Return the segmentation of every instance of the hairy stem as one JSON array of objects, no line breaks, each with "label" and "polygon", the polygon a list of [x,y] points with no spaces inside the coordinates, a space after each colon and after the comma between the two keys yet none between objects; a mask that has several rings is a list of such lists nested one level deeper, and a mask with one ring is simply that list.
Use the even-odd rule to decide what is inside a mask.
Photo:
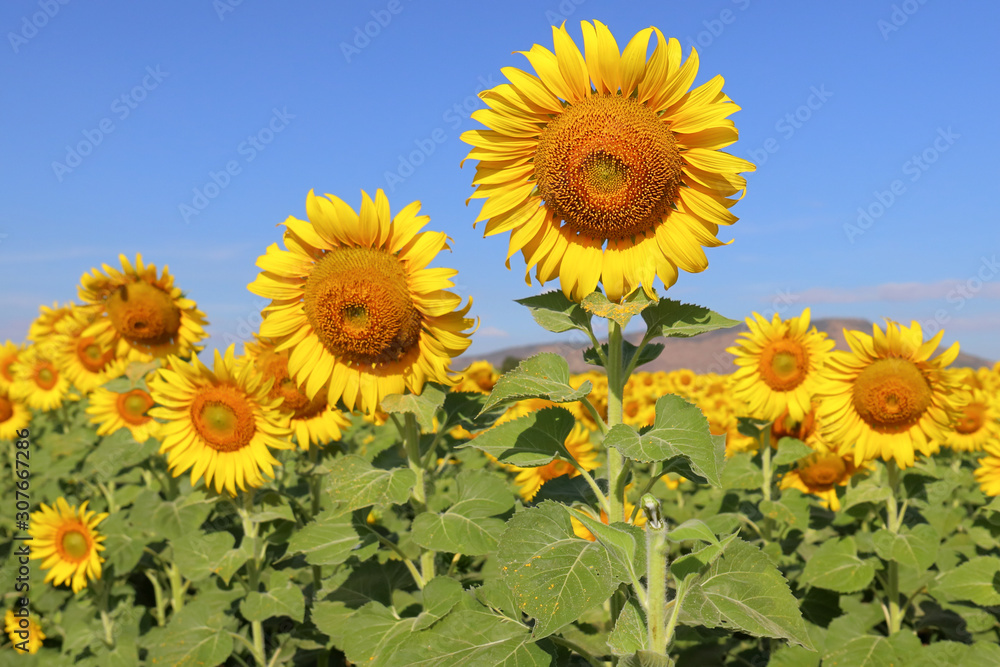
[{"label": "hairy stem", "polygon": [[[886,589],[888,614],[888,629],[890,636],[902,630],[903,610],[899,603],[899,571],[898,564],[894,559],[887,562],[887,585]],[[898,534],[902,521],[902,517],[899,512],[897,501],[900,480],[899,471],[893,459],[886,462],[889,485],[891,493],[887,500],[886,528],[895,535]]]}]

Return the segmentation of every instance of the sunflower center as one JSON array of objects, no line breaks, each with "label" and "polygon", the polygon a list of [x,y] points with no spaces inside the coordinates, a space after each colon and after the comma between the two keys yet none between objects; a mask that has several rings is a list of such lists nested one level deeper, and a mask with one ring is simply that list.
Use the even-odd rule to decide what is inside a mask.
[{"label": "sunflower center", "polygon": [[133,425],[140,425],[149,422],[152,418],[146,415],[146,411],[155,404],[150,394],[140,389],[133,389],[118,396],[117,401],[118,412],[122,419],[126,422]]},{"label": "sunflower center", "polygon": [[770,342],[761,353],[759,366],[759,370],[762,380],[774,391],[790,391],[796,388],[806,379],[808,372],[808,359],[807,352],[801,344],[793,340],[784,338]]},{"label": "sunflower center", "polygon": [[48,362],[44,362],[35,374],[36,384],[42,389],[47,391],[52,389],[57,385],[59,377],[57,369],[53,365]]},{"label": "sunflower center", "polygon": [[534,160],[534,173],[540,195],[557,219],[563,221],[574,231],[594,239],[626,239],[650,230],[671,211],[682,183],[682,160],[675,138],[663,121],[645,105],[616,95],[591,96],[568,107],[545,127],[540,136]]},{"label": "sunflower center", "polygon": [[328,351],[351,362],[371,366],[397,361],[418,344],[421,330],[421,316],[411,297],[404,267],[398,258],[386,252],[367,248],[343,248],[330,251],[316,263],[305,284],[303,301],[306,315],[318,338]]},{"label": "sunflower center", "polygon": [[61,540],[62,552],[71,559],[77,561],[83,560],[89,552],[90,547],[88,539],[81,531],[74,529],[70,529],[65,532]]},{"label": "sunflower center", "polygon": [[101,346],[97,345],[93,337],[86,337],[78,339],[76,346],[77,357],[83,367],[93,373],[100,372],[114,356],[114,350],[110,349],[102,350]]},{"label": "sunflower center", "polygon": [[954,428],[958,433],[966,435],[976,433],[982,428],[986,421],[986,407],[981,403],[975,402],[967,405],[963,408],[961,414],[956,421]]},{"label": "sunflower center", "polygon": [[0,423],[6,422],[8,420],[13,416],[13,403],[6,397],[0,394]]},{"label": "sunflower center", "polygon": [[888,358],[875,361],[863,370],[855,380],[853,392],[853,404],[859,415],[874,430],[885,433],[901,433],[916,425],[933,401],[931,388],[920,370],[912,361],[898,358]]},{"label": "sunflower center", "polygon": [[815,489],[828,490],[841,481],[847,469],[845,463],[841,457],[836,455],[830,455],[819,459],[799,471],[800,477],[809,488]]},{"label": "sunflower center", "polygon": [[202,390],[193,400],[190,408],[193,426],[200,436],[215,450],[221,452],[230,452],[240,450],[248,445],[257,431],[252,407],[248,403],[245,397],[237,388],[227,385],[219,385]]},{"label": "sunflower center", "polygon": [[13,382],[14,379],[12,369],[13,364],[16,360],[16,356],[11,356],[0,361],[0,374],[9,382]]},{"label": "sunflower center", "polygon": [[117,332],[129,342],[150,345],[158,345],[168,343],[176,337],[180,329],[180,312],[170,294],[155,286],[144,282],[136,282],[121,286],[107,298],[106,308],[112,323]]}]

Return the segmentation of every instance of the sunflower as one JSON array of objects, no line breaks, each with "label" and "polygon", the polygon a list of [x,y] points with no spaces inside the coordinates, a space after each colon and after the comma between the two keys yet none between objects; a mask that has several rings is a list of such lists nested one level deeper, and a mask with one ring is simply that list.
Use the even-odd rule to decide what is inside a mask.
[{"label": "sunflower", "polygon": [[256,263],[263,270],[248,287],[253,293],[273,300],[265,310],[260,335],[275,340],[277,351],[289,350],[289,373],[312,399],[327,385],[330,405],[342,400],[347,409],[373,413],[384,396],[408,390],[419,395],[426,381],[450,385],[449,362],[468,348],[473,321],[465,318],[472,301],[460,310],[461,297],[446,291],[457,270],[425,267],[448,243],[444,232],[418,232],[430,218],[418,215],[420,203],[415,201],[391,218],[388,198],[380,188],[374,201],[363,191],[360,215],[336,196],[316,197],[311,190],[305,203],[309,222],[290,217],[285,222],[284,251],[272,244]]},{"label": "sunflower", "polygon": [[5,631],[17,652],[23,654],[35,654],[42,646],[43,641],[46,637],[34,615],[17,617],[12,610],[7,610],[5,614]]},{"label": "sunflower", "polygon": [[23,402],[12,399],[5,390],[0,389],[0,440],[13,440],[17,438],[17,432],[28,427],[31,420],[31,411]]},{"label": "sunflower", "polygon": [[49,411],[59,407],[67,396],[70,384],[65,374],[60,371],[54,360],[43,355],[36,345],[31,345],[19,355],[17,362],[12,366],[14,373],[14,381],[10,390],[10,397],[15,400],[25,402],[31,408],[43,411]]},{"label": "sunflower", "polygon": [[27,339],[36,343],[40,342],[53,334],[62,332],[58,325],[71,315],[75,307],[71,302],[61,306],[54,302],[51,308],[44,305],[39,306],[39,316],[30,324]]},{"label": "sunflower", "polygon": [[947,437],[952,422],[960,414],[961,400],[955,372],[944,368],[958,356],[959,346],[957,342],[935,358],[929,358],[941,341],[943,331],[925,343],[920,325],[914,321],[909,328],[888,320],[885,332],[873,324],[873,337],[858,331],[843,331],[851,352],[839,351],[832,354],[824,372],[825,382],[816,394],[821,400],[820,416],[824,434],[841,450],[853,447],[855,465],[879,456],[884,460],[894,459],[901,468],[913,466],[916,448],[928,456],[932,451],[932,441],[943,442]]},{"label": "sunflower", "polygon": [[986,444],[991,442],[1000,444],[1000,402],[996,393],[982,388],[977,373],[967,369],[963,375],[963,387],[967,400],[954,424],[944,440],[944,444],[954,450],[973,452],[982,450]]},{"label": "sunflower", "polygon": [[102,265],[103,273],[97,269],[92,270],[93,275],[85,274],[81,277],[80,298],[87,304],[98,307],[95,321],[83,334],[95,338],[100,345],[117,345],[116,354],[121,357],[128,355],[136,360],[145,361],[170,355],[188,357],[202,348],[196,343],[207,336],[203,328],[207,323],[204,313],[173,284],[173,278],[165,266],[160,277],[154,264],[144,264],[141,254],[138,254],[134,268],[125,255],[118,256],[124,269],[120,272],[106,264]]},{"label": "sunflower", "polygon": [[[511,470],[517,472],[515,482],[519,487],[519,493],[526,502],[532,500],[545,482],[564,475],[576,478],[580,473],[573,464],[566,460],[560,458],[538,467],[523,468],[515,466],[507,466]],[[591,432],[577,422],[564,442],[564,446],[577,463],[585,470],[590,471],[599,467],[597,453],[591,443]]]},{"label": "sunflower", "polygon": [[311,442],[320,446],[342,439],[342,430],[350,426],[350,420],[341,412],[328,404],[326,391],[321,390],[311,400],[288,374],[288,351],[275,351],[273,343],[264,338],[255,343],[244,343],[245,360],[252,363],[265,379],[273,380],[268,399],[281,398],[280,410],[289,414],[291,427],[301,450],[308,450]]},{"label": "sunflower", "polygon": [[988,496],[996,496],[1000,495],[1000,447],[995,450],[987,450],[990,454],[979,459],[979,466],[974,472],[975,479],[980,485],[982,492]]},{"label": "sunflower", "polygon": [[[488,107],[471,115],[489,129],[464,132],[461,139],[473,146],[466,159],[478,160],[473,198],[487,199],[476,221],[487,220],[485,236],[511,231],[507,260],[520,249],[526,263],[526,282],[532,266],[541,284],[559,277],[564,295],[578,301],[601,285],[613,302],[641,286],[650,296],[656,275],[668,287],[677,280],[678,268],[697,273],[708,267],[703,248],[724,244],[716,236],[719,225],[730,225],[738,219],[727,210],[737,200],[728,198],[745,189],[745,179],[737,173],[755,170],[754,164],[717,150],[736,142],[739,133],[727,116],[740,109],[722,91],[721,75],[690,91],[700,61],[695,50],[683,64],[680,43],[651,27],[637,33],[622,52],[605,24],[582,22],[584,57],[564,26],[552,29],[555,53],[537,44],[524,54],[538,76],[510,67],[501,69],[510,82],[480,93]],[[655,31],[658,45],[650,58],[645,59],[649,39]]]},{"label": "sunflower", "polygon": [[452,392],[471,392],[485,394],[491,393],[500,375],[489,361],[478,361],[471,364],[464,370],[460,372],[461,380],[452,388]]},{"label": "sunflower", "polygon": [[782,477],[780,484],[782,490],[791,488],[819,497],[821,505],[833,511],[839,511],[841,506],[836,490],[837,486],[846,486],[852,477],[860,471],[864,471],[865,467],[857,467],[851,455],[843,456],[833,451],[817,451],[796,463],[796,467]]},{"label": "sunflower", "polygon": [[24,344],[17,345],[7,339],[0,348],[0,390],[5,390],[9,391],[14,381],[14,365],[18,360],[25,348]]},{"label": "sunflower", "polygon": [[149,392],[142,388],[137,387],[124,392],[115,392],[99,386],[89,397],[89,405],[85,410],[91,417],[90,422],[97,425],[97,435],[106,437],[123,428],[127,429],[138,443],[144,443],[151,438],[157,438],[162,426],[148,414],[155,402]]},{"label": "sunflower", "polygon": [[78,507],[71,507],[64,498],[60,496],[52,508],[42,503],[40,511],[32,513],[29,545],[31,550],[30,559],[43,559],[41,569],[49,570],[44,581],[53,581],[55,585],[70,584],[75,594],[86,587],[88,580],[100,579],[102,571],[101,563],[105,560],[97,554],[105,549],[101,542],[106,538],[96,531],[96,526],[109,515],[87,510],[88,500]]},{"label": "sunflower", "polygon": [[128,359],[116,354],[116,345],[110,341],[101,343],[93,336],[84,336],[83,332],[91,325],[97,310],[90,308],[77,308],[73,307],[55,326],[55,331],[44,339],[57,366],[78,391],[87,394],[109,381],[120,376],[128,365]]},{"label": "sunflower", "polygon": [[280,465],[267,448],[292,449],[287,415],[278,411],[280,400],[267,398],[272,384],[263,379],[250,364],[235,371],[234,346],[230,345],[224,356],[215,350],[214,373],[195,357],[190,363],[175,357],[168,357],[169,369],[163,368],[149,382],[152,398],[159,405],[147,413],[168,423],[161,425],[161,453],[167,453],[169,467],[175,477],[190,469],[192,486],[204,474],[207,487],[213,481],[218,494],[225,487],[233,497],[237,488],[260,487],[265,481],[261,473],[273,479],[273,465]]}]

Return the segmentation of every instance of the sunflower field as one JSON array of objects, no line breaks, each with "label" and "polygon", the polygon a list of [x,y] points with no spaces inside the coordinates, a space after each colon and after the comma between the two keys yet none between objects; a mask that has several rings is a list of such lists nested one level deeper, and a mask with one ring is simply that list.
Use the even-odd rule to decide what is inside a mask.
[{"label": "sunflower field", "polygon": [[[391,202],[381,188],[354,201],[308,192],[302,219],[290,215],[260,256],[250,292],[268,302],[252,342],[205,354],[207,316],[153,256],[121,257],[81,275],[77,302],[41,307],[24,340],[0,346],[0,442],[3,446],[2,581],[6,637],[0,664],[121,666],[275,665],[470,667],[771,665],[776,667],[1000,665],[1000,368],[953,367],[960,346],[941,348],[943,334],[889,320],[866,331],[845,331],[845,350],[811,325],[809,308],[792,317],[740,313],[748,328],[729,349],[736,361],[728,374],[642,371],[664,351],[663,338],[688,338],[742,324],[712,310],[665,297],[680,273],[706,270],[705,248],[719,245],[754,164],[723,151],[738,137],[721,75],[692,88],[700,60],[654,27],[640,31],[622,49],[604,23],[582,22],[582,46],[562,27],[552,27],[552,44],[524,51],[533,72],[504,67],[506,82],[481,92],[480,129],[464,132],[485,235],[509,234],[508,260],[520,252],[530,276],[559,288],[519,300],[544,331],[587,337],[589,372],[574,375],[562,354],[537,353],[503,374],[486,362],[458,362],[478,328],[471,300],[453,292],[457,270],[435,265],[452,241],[412,202]],[[628,325],[642,326],[638,345],[623,337]]]}]

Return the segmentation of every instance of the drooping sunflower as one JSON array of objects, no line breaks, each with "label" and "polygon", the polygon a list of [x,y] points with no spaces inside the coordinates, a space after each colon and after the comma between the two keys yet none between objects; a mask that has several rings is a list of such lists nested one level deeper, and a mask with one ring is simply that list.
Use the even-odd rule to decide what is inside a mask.
[{"label": "drooping sunflower", "polygon": [[9,391],[14,381],[14,365],[18,360],[25,348],[24,344],[15,344],[7,339],[0,348],[0,390],[5,390]]},{"label": "drooping sunflower", "polygon": [[12,610],[8,609],[5,614],[5,630],[15,650],[22,654],[35,654],[42,647],[43,641],[46,637],[33,613],[26,617],[17,617]]},{"label": "drooping sunflower", "polygon": [[166,421],[160,428],[160,452],[168,455],[168,466],[175,477],[190,469],[192,486],[204,474],[206,487],[213,482],[218,494],[224,488],[234,497],[239,490],[261,486],[265,481],[263,474],[273,479],[273,466],[280,465],[267,448],[292,449],[287,415],[278,410],[280,399],[268,398],[270,386],[250,364],[243,365],[237,372],[235,367],[234,346],[230,345],[224,356],[215,351],[214,370],[210,370],[196,357],[189,362],[175,357],[168,357],[169,368],[161,368],[149,382],[151,396],[158,405],[147,414]]},{"label": "drooping sunflower", "polygon": [[127,429],[138,443],[145,443],[150,437],[155,438],[159,436],[161,425],[148,414],[155,403],[149,392],[142,388],[136,387],[124,392],[116,392],[99,386],[89,397],[89,405],[85,410],[91,417],[90,422],[97,425],[97,435],[107,436],[123,428]]},{"label": "drooping sunflower", "polygon": [[202,348],[196,344],[207,336],[203,326],[207,324],[204,313],[176,287],[166,266],[160,276],[154,264],[145,264],[138,253],[134,267],[125,255],[118,256],[124,268],[120,271],[102,263],[103,272],[93,268],[93,275],[85,274],[81,277],[80,297],[86,304],[98,307],[95,322],[82,333],[87,336],[93,336],[100,345],[117,344],[116,355],[142,361],[173,355],[186,358]]},{"label": "drooping sunflower", "polygon": [[263,338],[255,343],[249,342],[244,344],[244,359],[253,364],[265,379],[273,381],[268,395],[269,399],[282,398],[278,409],[290,415],[290,425],[300,449],[308,451],[310,444],[322,446],[342,438],[342,430],[350,426],[350,420],[340,411],[328,404],[325,388],[310,399],[288,374],[288,351],[275,351],[273,342]]},{"label": "drooping sunflower", "polygon": [[255,294],[271,299],[261,326],[260,335],[274,340],[278,351],[289,350],[289,373],[311,399],[328,385],[328,400],[333,406],[341,399],[348,410],[376,411],[383,396],[411,391],[419,394],[427,381],[451,385],[449,363],[469,346],[473,320],[464,318],[472,302],[461,308],[461,297],[447,291],[457,270],[426,267],[448,243],[444,232],[419,232],[430,218],[418,215],[420,202],[412,202],[393,217],[385,193],[379,188],[374,201],[363,191],[360,214],[336,196],[316,197],[311,190],[305,203],[309,222],[288,217],[283,238],[287,251],[272,244],[256,263],[263,270],[248,288]]},{"label": "drooping sunflower", "polygon": [[59,407],[67,396],[71,384],[65,374],[60,371],[54,360],[43,355],[36,345],[31,345],[19,355],[17,361],[12,366],[14,378],[9,394],[15,400],[25,402],[31,408],[43,411],[49,411]]},{"label": "drooping sunflower", "polygon": [[96,527],[108,514],[87,510],[88,500],[78,507],[71,507],[64,497],[59,497],[53,508],[41,503],[41,510],[32,513],[29,533],[32,539],[28,541],[31,551],[30,559],[42,559],[41,568],[48,570],[44,582],[52,581],[56,585],[69,584],[75,594],[87,586],[88,581],[101,578],[103,558],[98,554],[105,549],[101,543],[106,538],[97,532]]},{"label": "drooping sunflower", "polygon": [[[690,91],[700,62],[695,50],[682,65],[682,49],[677,39],[666,40],[658,28],[646,28],[634,36],[622,52],[605,24],[582,22],[584,55],[563,27],[553,27],[554,53],[537,44],[524,53],[537,75],[511,67],[501,69],[510,82],[480,93],[488,107],[471,115],[489,129],[464,132],[461,138],[474,147],[465,158],[478,160],[473,198],[487,199],[476,221],[487,220],[485,236],[511,231],[507,260],[520,250],[526,262],[526,282],[532,266],[541,284],[559,277],[564,294],[578,301],[602,284],[609,299],[616,301],[640,286],[651,296],[655,276],[668,288],[677,280],[678,268],[697,273],[708,267],[703,247],[719,246],[718,225],[732,225],[738,219],[728,210],[747,183],[738,173],[755,170],[753,164],[718,150],[735,142],[739,135],[729,115],[740,109],[722,90],[721,75]],[[646,53],[650,37],[655,31],[658,46],[647,61]]]},{"label": "drooping sunflower", "polygon": [[756,312],[746,320],[750,332],[742,333],[735,346],[726,350],[737,357],[734,361],[738,368],[732,375],[732,390],[734,398],[746,403],[751,416],[765,420],[774,420],[786,410],[794,421],[802,421],[811,408],[812,397],[821,382],[820,375],[829,353],[836,344],[824,334],[810,327],[810,308],[805,308],[801,316],[782,321],[776,312],[770,322]]},{"label": "drooping sunflower", "polygon": [[0,389],[0,440],[13,440],[17,438],[17,432],[28,427],[31,420],[31,411],[24,402],[12,399],[7,391]]},{"label": "drooping sunflower", "polygon": [[909,328],[888,320],[885,332],[873,324],[873,337],[862,332],[845,330],[844,334],[851,351],[836,351],[829,357],[824,374],[825,380],[816,395],[821,401],[820,417],[824,434],[840,451],[853,447],[855,465],[880,457],[884,460],[894,459],[901,469],[913,465],[916,449],[928,456],[934,449],[933,441],[944,442],[952,422],[960,413],[961,399],[956,372],[945,368],[958,356],[959,346],[957,342],[932,360],[931,356],[943,338],[943,330],[925,343],[920,323],[912,322]]},{"label": "drooping sunflower", "polygon": [[[519,488],[519,493],[526,502],[532,500],[546,481],[565,475],[576,478],[580,473],[573,464],[566,460],[558,458],[542,466],[522,468],[517,466],[508,466],[510,470],[517,472],[515,482]],[[591,442],[591,432],[580,424],[576,423],[564,443],[567,450],[581,467],[589,472],[600,466],[597,454]]]}]

